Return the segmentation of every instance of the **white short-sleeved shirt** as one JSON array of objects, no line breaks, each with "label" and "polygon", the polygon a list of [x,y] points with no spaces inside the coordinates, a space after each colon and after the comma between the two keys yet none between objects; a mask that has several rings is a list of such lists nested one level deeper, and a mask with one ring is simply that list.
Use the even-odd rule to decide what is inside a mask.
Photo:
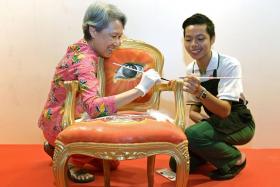
[{"label": "white short-sleeved shirt", "polygon": [[[208,65],[207,69],[205,74],[200,74],[200,72],[197,64],[196,61],[191,62],[187,67],[187,75],[194,74],[199,77],[212,77],[213,75],[214,70],[217,69],[217,77],[240,77],[240,79],[220,79],[218,86],[218,93],[217,98],[225,100],[235,101],[239,101],[240,97],[241,98],[245,101],[241,76],[241,66],[240,62],[236,59],[232,57],[219,53],[213,50],[212,51],[212,56],[209,64]],[[190,94],[188,94],[188,103],[191,104],[200,103],[200,102],[194,95]],[[210,79],[200,79],[201,83],[202,82],[209,80]],[[219,67],[218,64],[218,59],[219,61]]]}]

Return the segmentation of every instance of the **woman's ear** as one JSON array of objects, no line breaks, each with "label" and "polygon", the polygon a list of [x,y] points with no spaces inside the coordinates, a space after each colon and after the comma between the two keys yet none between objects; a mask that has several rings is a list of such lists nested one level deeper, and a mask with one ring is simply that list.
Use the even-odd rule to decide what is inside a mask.
[{"label": "woman's ear", "polygon": [[97,32],[95,28],[96,27],[90,26],[89,27],[89,32],[92,38],[94,39],[96,35],[96,31]]}]

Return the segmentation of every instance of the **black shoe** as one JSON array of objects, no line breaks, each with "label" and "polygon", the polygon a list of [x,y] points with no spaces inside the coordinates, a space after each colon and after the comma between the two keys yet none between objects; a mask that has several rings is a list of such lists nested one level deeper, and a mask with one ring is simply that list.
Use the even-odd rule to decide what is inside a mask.
[{"label": "black shoe", "polygon": [[[194,156],[190,156],[190,160],[189,171],[190,174],[195,172],[199,166],[206,164],[207,162],[199,157]],[[174,172],[176,172],[176,169],[177,165],[176,161],[172,156],[169,161],[169,165],[170,169]]]},{"label": "black shoe", "polygon": [[43,147],[44,147],[44,150],[52,159],[54,154],[54,150],[55,148],[46,141],[45,140]]},{"label": "black shoe", "polygon": [[219,169],[215,170],[208,175],[212,180],[226,180],[234,178],[237,174],[239,174],[241,170],[245,168],[246,164],[246,160],[240,165],[236,165],[231,168],[227,173],[225,173],[220,170]]}]

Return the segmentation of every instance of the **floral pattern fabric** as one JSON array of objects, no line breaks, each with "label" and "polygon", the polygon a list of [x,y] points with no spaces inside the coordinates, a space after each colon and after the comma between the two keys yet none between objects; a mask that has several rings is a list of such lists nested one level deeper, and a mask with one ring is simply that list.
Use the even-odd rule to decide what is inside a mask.
[{"label": "floral pattern fabric", "polygon": [[88,44],[85,40],[82,39],[73,45],[69,46],[65,55],[57,66],[53,79],[51,83],[51,87],[48,98],[38,122],[39,127],[43,130],[44,135],[48,142],[53,145],[56,138],[61,129],[61,124],[63,113],[64,104],[66,96],[66,91],[63,85],[63,81],[78,80],[80,89],[77,96],[76,111],[77,116],[85,111],[92,118],[110,115],[116,112],[116,105],[114,96],[104,97],[99,97],[99,91],[98,93],[99,83],[97,77],[96,78],[97,68],[98,56]]}]

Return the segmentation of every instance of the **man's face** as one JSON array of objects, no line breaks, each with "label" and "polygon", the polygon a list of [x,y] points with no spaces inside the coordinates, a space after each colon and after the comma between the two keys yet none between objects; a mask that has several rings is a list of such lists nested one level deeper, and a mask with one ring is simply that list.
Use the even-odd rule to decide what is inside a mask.
[{"label": "man's face", "polygon": [[184,42],[185,48],[186,49],[188,53],[193,59],[198,60],[204,57],[210,53],[211,55],[211,47],[214,42],[214,36],[211,40],[210,37],[206,30],[207,27],[206,24],[201,24],[203,25],[191,25],[186,27],[185,30]]},{"label": "man's face", "polygon": [[98,54],[99,55],[105,58],[107,58],[111,56],[113,50],[120,46],[121,44],[121,39],[123,32],[123,27],[122,23],[118,20],[113,20],[115,21],[110,22],[108,26],[99,32],[94,29],[96,28],[90,27],[90,32],[93,39],[92,40],[92,44],[93,48]]}]

